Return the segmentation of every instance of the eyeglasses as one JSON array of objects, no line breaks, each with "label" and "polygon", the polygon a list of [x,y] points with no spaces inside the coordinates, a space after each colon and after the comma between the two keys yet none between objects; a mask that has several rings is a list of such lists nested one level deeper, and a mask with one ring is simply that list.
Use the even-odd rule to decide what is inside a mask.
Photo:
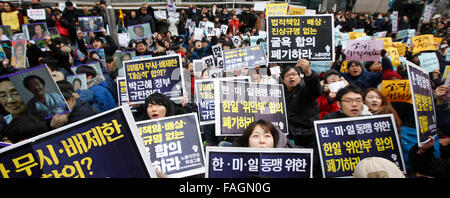
[{"label": "eyeglasses", "polygon": [[300,74],[296,73],[287,73],[283,76],[287,78],[293,76],[297,76]]},{"label": "eyeglasses", "polygon": [[341,102],[348,103],[357,103],[358,104],[363,103],[363,100],[361,99],[342,99]]}]

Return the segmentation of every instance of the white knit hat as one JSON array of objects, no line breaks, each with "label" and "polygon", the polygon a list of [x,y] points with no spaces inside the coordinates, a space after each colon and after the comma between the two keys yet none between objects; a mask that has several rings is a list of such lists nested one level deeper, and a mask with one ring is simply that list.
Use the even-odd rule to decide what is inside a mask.
[{"label": "white knit hat", "polygon": [[353,175],[356,178],[405,178],[405,177],[401,170],[392,162],[384,158],[378,157],[367,157],[369,158],[365,158],[358,163],[355,168]]}]

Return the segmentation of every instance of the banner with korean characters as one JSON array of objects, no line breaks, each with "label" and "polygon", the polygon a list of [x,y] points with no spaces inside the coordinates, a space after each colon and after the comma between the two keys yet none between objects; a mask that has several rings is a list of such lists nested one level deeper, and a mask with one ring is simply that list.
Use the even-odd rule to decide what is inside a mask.
[{"label": "banner with korean characters", "polygon": [[367,157],[381,157],[389,160],[395,163],[406,175],[406,171],[399,138],[392,114],[384,115],[366,116],[315,121],[314,122],[316,137],[318,145],[323,177],[351,177],[355,167],[358,162]]},{"label": "banner with korean characters", "polygon": [[268,44],[268,52],[269,62],[286,63],[295,63],[300,59],[306,59],[310,61],[334,61],[334,22],[333,15],[326,14],[324,15],[299,15],[277,16],[268,16],[267,25],[267,30],[268,36],[267,40]]},{"label": "banner with korean characters", "polygon": [[0,176],[3,178],[21,178],[25,177],[42,178],[153,178],[157,178],[156,174],[151,165],[150,157],[146,154],[142,140],[139,136],[133,117],[127,105],[116,108],[54,130],[43,134],[6,147],[0,150]]},{"label": "banner with korean characters", "polygon": [[410,81],[410,86],[413,106],[416,126],[418,142],[419,146],[429,141],[429,136],[433,136],[437,134],[437,122],[434,105],[434,100],[433,91],[428,73],[428,72],[413,63],[409,61],[406,61],[408,77]]},{"label": "banner with korean characters", "polygon": [[263,45],[257,45],[255,46],[249,46],[235,49],[223,50],[222,55],[224,62],[223,68],[225,72],[230,72],[234,71],[239,70],[244,67],[248,69],[253,68],[257,66],[266,66],[267,62]]},{"label": "banner with korean characters", "polygon": [[253,122],[262,119],[270,122],[285,134],[288,133],[287,113],[284,95],[284,89],[282,84],[265,84],[230,81],[216,81],[214,86],[215,88],[215,114],[216,120],[215,127],[216,136],[241,136],[248,125]]},{"label": "banner with korean characters", "polygon": [[205,163],[200,131],[199,124],[196,113],[189,113],[152,120],[142,121],[136,123],[140,134],[143,140],[144,145],[147,149],[147,154],[152,160],[152,164],[155,169],[165,173],[168,177],[175,178],[185,177],[205,173]]},{"label": "banner with korean characters", "polygon": [[160,56],[136,60],[123,61],[123,66],[125,69],[125,73],[128,95],[128,100],[130,104],[138,104],[143,103],[148,96],[155,92],[161,93],[167,96],[172,100],[180,100],[183,96],[184,90],[184,84],[183,75],[181,75],[182,68],[181,55],[179,54],[172,55]]},{"label": "banner with korean characters", "polygon": [[346,45],[345,48],[346,60],[361,61],[380,61],[381,59],[381,53],[383,46],[383,41],[379,40],[348,40],[345,45]]},{"label": "banner with korean characters", "polygon": [[199,117],[200,125],[215,124],[215,100],[214,95],[215,89],[214,87],[215,81],[225,80],[250,82],[250,76],[243,76],[241,77],[233,77],[213,79],[197,80],[195,82],[195,100],[197,104]]},{"label": "banner with korean characters", "polygon": [[205,177],[208,178],[241,178],[260,177],[283,178],[312,178],[313,149],[285,148],[259,148],[237,147],[208,147],[206,149],[207,169]]}]

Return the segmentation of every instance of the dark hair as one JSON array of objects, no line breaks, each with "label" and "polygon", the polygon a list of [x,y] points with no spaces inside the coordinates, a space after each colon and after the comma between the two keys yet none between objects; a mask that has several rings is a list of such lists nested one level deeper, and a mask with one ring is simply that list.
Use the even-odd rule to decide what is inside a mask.
[{"label": "dark hair", "polygon": [[[82,84],[82,82],[79,78],[75,78],[73,81],[73,84],[76,82],[80,82],[78,83]],[[72,86],[73,86],[74,85],[72,85]]]},{"label": "dark hair", "polygon": [[28,90],[29,89],[28,86],[28,82],[33,79],[38,79],[42,84],[43,85],[45,86],[45,81],[40,77],[35,75],[32,75],[25,77],[23,81],[24,88],[25,86]]},{"label": "dark hair", "polygon": [[354,63],[359,66],[362,67],[363,67],[361,62],[359,61],[349,61],[348,64],[347,68],[348,66],[348,68]]},{"label": "dark hair", "polygon": [[97,41],[102,43],[103,45],[103,40],[101,38],[97,37],[96,37],[92,39],[91,38],[90,44],[93,44],[93,42]]},{"label": "dark hair", "polygon": [[174,102],[169,99],[166,95],[156,92],[147,97],[145,100],[145,109],[147,109],[149,104],[158,105],[164,106],[166,109],[166,113],[165,117],[175,115],[176,113],[175,105]]},{"label": "dark hair", "polygon": [[133,27],[133,29],[134,33],[136,30],[137,29],[141,29],[142,31],[143,32],[144,32],[144,28],[141,26],[137,26]]},{"label": "dark hair", "polygon": [[280,76],[282,80],[283,78],[284,80],[284,76],[289,70],[294,69],[298,74],[299,76],[301,73],[301,69],[298,67],[294,65],[286,65],[283,69],[283,70]]},{"label": "dark hair", "polygon": [[76,70],[76,74],[83,74],[83,73],[87,75],[85,76],[90,76],[94,77],[98,74],[97,73],[94,68],[93,68],[89,66],[84,65],[84,66],[77,67]]},{"label": "dark hair", "polygon": [[[63,95],[65,100],[67,100],[74,96],[73,95],[73,94],[75,91],[72,84],[69,82],[65,80],[61,80],[56,82],[62,94]],[[79,80],[78,77],[77,79]]]},{"label": "dark hair", "polygon": [[365,101],[367,94],[372,91],[376,93],[381,99],[381,107],[384,109],[377,114],[393,114],[394,120],[396,124],[396,126],[398,130],[397,132],[400,132],[401,128],[401,120],[396,111],[391,104],[387,99],[378,89],[373,87],[374,88],[369,88],[364,91],[364,95],[363,100]]},{"label": "dark hair", "polygon": [[327,79],[327,77],[334,74],[335,75],[340,75],[340,74],[337,70],[333,69],[331,69],[326,71],[325,70],[324,77],[324,84],[328,84]]},{"label": "dark hair", "polygon": [[249,145],[249,139],[251,135],[256,127],[256,126],[260,126],[261,127],[266,131],[270,132],[273,138],[274,142],[274,148],[277,143],[279,138],[278,131],[272,123],[268,121],[260,119],[261,120],[258,120],[249,124],[249,126],[245,129],[243,134],[237,141],[238,146],[243,147],[248,147]]},{"label": "dark hair", "polygon": [[25,115],[14,118],[6,127],[5,127],[2,138],[7,138],[5,139],[9,140],[14,143],[39,135],[46,132],[50,130],[48,126],[46,121],[42,118],[31,115]]},{"label": "dark hair", "polygon": [[366,63],[365,61],[364,67],[366,70],[370,72],[370,67],[377,61],[367,61]]},{"label": "dark hair", "polygon": [[360,94],[364,99],[364,93],[361,88],[356,85],[352,84],[350,84],[345,87],[339,90],[336,95],[336,99],[337,101],[341,101],[342,97],[346,94],[350,92],[352,92],[358,94]]}]

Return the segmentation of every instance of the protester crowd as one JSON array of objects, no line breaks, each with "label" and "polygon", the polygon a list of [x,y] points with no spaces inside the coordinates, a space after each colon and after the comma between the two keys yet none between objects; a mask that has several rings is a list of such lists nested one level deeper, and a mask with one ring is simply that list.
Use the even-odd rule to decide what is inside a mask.
[{"label": "protester crowd", "polygon": [[[32,0],[30,4],[17,5],[10,2],[0,2],[1,25],[10,25],[13,34],[21,34],[22,25],[37,22],[27,17],[26,8],[44,8],[46,12],[46,23],[48,28],[56,28],[60,36],[56,38],[45,37],[45,49],[38,47],[36,42],[27,40],[26,54],[29,69],[46,63],[50,70],[65,100],[71,109],[69,113],[55,115],[50,119],[45,119],[34,114],[20,98],[15,90],[11,89],[11,82],[5,78],[0,81],[0,96],[2,116],[0,122],[0,134],[3,142],[17,143],[21,141],[114,108],[118,106],[118,93],[116,80],[119,75],[118,60],[114,57],[117,52],[134,51],[136,56],[149,55],[153,57],[165,55],[169,50],[181,55],[183,64],[187,92],[181,102],[171,101],[166,95],[155,93],[151,95],[140,105],[132,105],[138,110],[132,113],[136,121],[165,117],[198,111],[194,99],[195,80],[209,78],[208,70],[203,71],[200,77],[194,75],[193,61],[213,54],[211,46],[220,44],[224,50],[250,46],[249,36],[258,36],[259,31],[266,31],[267,22],[263,12],[254,10],[253,6],[243,5],[239,11],[233,9],[221,8],[215,5],[204,7],[191,6],[187,9],[180,9],[178,18],[171,17],[161,18],[155,9],[145,3],[138,9],[124,11],[116,15],[119,33],[125,33],[128,26],[149,23],[153,36],[140,40],[131,40],[125,45],[115,41],[107,32],[106,26],[102,27],[100,32],[86,34],[80,31],[78,17],[87,16],[100,16],[107,25],[106,3],[98,0],[94,7],[75,7],[71,1],[66,2],[64,10],[42,6],[39,0]],[[409,167],[407,177],[448,177],[450,166],[449,154],[450,133],[449,126],[450,116],[447,96],[449,89],[444,83],[444,71],[449,62],[445,60],[450,40],[449,18],[436,14],[431,20],[424,21],[415,35],[432,34],[436,37],[443,38],[441,43],[436,43],[437,50],[428,51],[436,54],[439,60],[440,67],[429,74],[434,94],[434,101],[437,120],[438,135],[419,149],[416,142],[404,139],[410,134],[416,134],[413,105],[405,102],[390,102],[380,93],[379,84],[384,80],[408,79],[405,65],[393,66],[388,54],[383,49],[381,61],[369,62],[350,61],[347,66],[348,72],[342,72],[341,66],[345,57],[341,43],[336,45],[336,60],[328,71],[318,73],[311,68],[310,60],[301,59],[295,64],[271,63],[253,68],[236,71],[232,76],[250,76],[253,83],[278,83],[284,86],[285,99],[289,132],[287,136],[281,133],[269,122],[262,120],[256,121],[247,128],[242,136],[238,138],[215,136],[214,124],[201,126],[202,136],[205,146],[231,146],[283,148],[314,148],[314,163],[319,164],[318,147],[314,127],[314,121],[319,120],[387,114],[393,114],[401,141],[409,144],[403,152],[408,156]],[[396,33],[392,31],[391,13],[381,13],[359,14],[348,11],[324,12],[334,15],[334,26],[340,28],[340,32],[351,32],[356,29],[363,29],[366,36],[372,36],[377,32],[387,31],[386,37],[395,38]],[[228,26],[227,32],[209,36],[203,35],[202,40],[195,40],[192,32],[186,25],[189,21],[194,21],[196,28],[202,20],[213,22],[215,27]],[[2,45],[6,57],[0,68],[0,76],[22,71],[11,57],[12,51],[11,42],[3,40]],[[74,72],[70,67],[99,60],[99,55],[91,52],[88,56],[87,50],[104,48],[106,65],[101,65],[103,79],[92,67],[82,66]],[[76,74],[86,74],[88,90],[75,90],[72,84],[67,81],[66,76]],[[369,177],[390,177],[392,168],[387,168],[384,173],[358,173],[354,176]],[[398,31],[414,27],[406,16],[399,16]],[[329,84],[343,80],[347,86],[336,92],[330,92]],[[407,47],[405,55],[406,59],[420,66],[418,54],[413,54]],[[320,167],[314,167],[314,177],[321,177]],[[270,68],[279,67],[281,73],[271,75]],[[239,36],[241,42],[237,44],[232,41],[232,36]],[[382,160],[373,160],[372,163],[388,163]],[[258,44],[266,41],[260,40]]]}]

